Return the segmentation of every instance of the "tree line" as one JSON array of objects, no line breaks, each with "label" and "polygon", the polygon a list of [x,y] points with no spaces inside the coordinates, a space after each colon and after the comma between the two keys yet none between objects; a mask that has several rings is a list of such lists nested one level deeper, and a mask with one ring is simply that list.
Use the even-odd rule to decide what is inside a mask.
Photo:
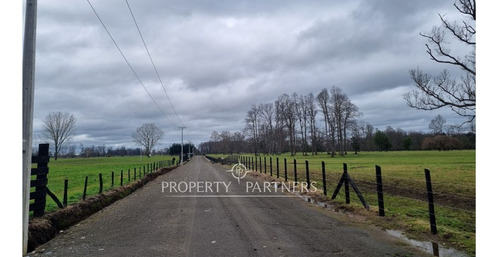
[{"label": "tree line", "polygon": [[209,141],[201,143],[199,147],[200,152],[206,154],[227,154],[247,152],[257,154],[281,154],[287,152],[293,156],[299,153],[303,155],[315,155],[319,152],[328,152],[330,156],[345,155],[349,151],[357,152],[362,151],[414,150],[427,149],[445,150],[458,149],[475,149],[475,133],[463,133],[463,128],[459,126],[446,126],[446,120],[439,115],[428,125],[433,133],[427,133],[412,131],[407,131],[389,126],[384,130],[380,130],[368,123],[359,119],[362,115],[358,108],[340,88],[333,86],[329,89],[324,89],[315,95],[311,93],[304,95],[295,93],[281,95],[274,102],[268,103],[253,104],[246,114],[244,130],[235,132],[225,131],[213,131]]}]

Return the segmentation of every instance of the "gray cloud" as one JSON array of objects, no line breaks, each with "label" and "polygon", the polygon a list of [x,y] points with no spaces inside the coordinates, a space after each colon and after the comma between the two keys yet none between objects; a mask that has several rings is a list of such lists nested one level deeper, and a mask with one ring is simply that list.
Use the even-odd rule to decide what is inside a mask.
[{"label": "gray cloud", "polygon": [[[129,1],[168,93],[192,140],[197,143],[208,139],[213,130],[241,130],[244,126],[244,116],[252,104],[272,102],[283,93],[317,94],[321,89],[335,85],[343,89],[360,108],[364,115],[363,119],[383,129],[388,125],[405,129],[426,130],[427,124],[438,112],[420,112],[406,107],[401,95],[412,87],[407,71],[418,66],[432,73],[438,73],[443,67],[432,63],[425,54],[425,41],[417,33],[428,31],[439,22],[437,12],[452,13],[453,1],[259,1],[183,1],[179,0],[159,1]],[[169,119],[165,118],[151,100],[118,52],[85,0],[74,2],[52,0],[40,2],[38,8],[36,85],[34,133],[40,133],[42,120],[49,112],[62,111],[74,114],[77,119],[77,135],[73,143],[117,145],[133,145],[130,134],[143,123],[154,122],[163,127],[167,135],[161,144],[165,146],[180,140],[179,123],[157,79],[130,14],[124,1],[91,1],[109,30],[150,93]],[[444,112],[450,121],[454,119],[448,112]]]}]

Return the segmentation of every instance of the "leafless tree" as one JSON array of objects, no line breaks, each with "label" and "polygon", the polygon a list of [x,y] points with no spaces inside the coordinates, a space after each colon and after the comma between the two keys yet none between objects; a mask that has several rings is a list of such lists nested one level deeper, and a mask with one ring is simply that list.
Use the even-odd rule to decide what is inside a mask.
[{"label": "leafless tree", "polygon": [[297,116],[295,112],[295,103],[292,97],[287,94],[282,94],[284,95],[279,96],[275,103],[277,105],[279,116],[279,118],[283,124],[286,129],[287,136],[289,140],[290,150],[292,156],[295,156],[296,152],[296,135],[295,137],[296,130],[296,126]]},{"label": "leafless tree", "polygon": [[145,154],[149,157],[153,148],[159,141],[162,137],[163,137],[164,133],[158,126],[152,123],[147,123],[145,124],[144,124],[140,127],[136,129],[136,130],[132,135],[132,137],[135,143],[144,147],[145,149]]},{"label": "leafless tree", "polygon": [[317,144],[316,119],[317,111],[316,106],[314,102],[314,94],[310,93],[304,97],[305,102],[306,106],[307,119],[309,124],[311,137],[311,151],[313,155],[317,155]]},{"label": "leafless tree", "polygon": [[54,152],[54,159],[57,160],[59,153],[61,149],[74,135],[74,131],[76,127],[76,118],[72,114],[59,112],[54,112],[48,114],[45,118],[43,124],[44,131],[42,134],[42,138],[53,142]]},{"label": "leafless tree", "polygon": [[301,139],[301,143],[300,147],[303,153],[303,155],[307,155],[307,126],[308,118],[307,107],[306,102],[303,95],[297,95],[295,92],[292,96],[292,97],[294,101],[295,111],[295,113],[297,117],[299,125]]},{"label": "leafless tree", "polygon": [[273,123],[275,116],[275,111],[274,107],[272,103],[267,103],[265,104],[259,104],[259,109],[263,124],[263,129],[264,145],[265,150],[268,154],[272,152],[274,152],[275,145],[274,128]]},{"label": "leafless tree", "polygon": [[346,94],[347,101],[344,103],[343,110],[343,118],[342,116],[343,121],[342,123],[343,129],[342,128],[343,135],[343,146],[344,154],[347,154],[347,130],[349,129],[354,130],[356,127],[356,122],[355,118],[356,118],[362,115],[360,111],[359,113],[359,108],[348,99]]},{"label": "leafless tree", "polygon": [[340,155],[344,155],[346,151],[344,143],[344,128],[346,128],[344,121],[345,111],[345,107],[348,103],[348,97],[343,93],[341,89],[333,85],[330,91],[330,102],[334,117],[336,125],[337,137],[337,144]]},{"label": "leafless tree", "polygon": [[444,119],[441,115],[437,115],[430,123],[429,125],[429,129],[435,134],[442,134],[444,131],[444,127],[446,123],[446,119]]},{"label": "leafless tree", "polygon": [[254,104],[253,104],[251,108],[247,113],[246,120],[245,118],[246,124],[245,130],[252,140],[254,153],[256,156],[258,152],[258,143],[260,123],[260,111],[258,107]]},{"label": "leafless tree", "polygon": [[333,157],[335,154],[335,121],[333,117],[332,110],[330,103],[330,97],[329,93],[327,89],[323,89],[316,97],[316,99],[320,106],[322,111],[325,123],[325,136],[330,138],[331,150],[331,156]]},{"label": "leafless tree", "polygon": [[277,154],[281,154],[284,150],[286,145],[286,140],[285,117],[284,113],[285,111],[285,106],[283,102],[282,104],[282,97],[279,97],[274,103],[275,116],[274,129],[274,136],[275,146],[276,148],[274,152]]},{"label": "leafless tree", "polygon": [[[417,89],[405,94],[404,97],[410,107],[423,110],[432,110],[447,107],[459,115],[467,118],[466,122],[470,123],[475,120],[476,92],[476,82],[475,37],[476,5],[475,0],[459,0],[454,5],[457,10],[466,18],[460,23],[448,21],[444,15],[440,15],[441,23],[441,27],[434,27],[429,34],[420,34],[429,41],[426,45],[427,53],[430,57],[430,59],[438,63],[449,65],[460,68],[464,72],[459,81],[453,78],[447,70],[443,70],[439,75],[435,76],[425,73],[418,68],[409,71],[410,75]],[[446,46],[450,42],[447,38],[451,38],[458,42],[470,48],[470,52],[462,57],[452,54],[451,49]]]}]

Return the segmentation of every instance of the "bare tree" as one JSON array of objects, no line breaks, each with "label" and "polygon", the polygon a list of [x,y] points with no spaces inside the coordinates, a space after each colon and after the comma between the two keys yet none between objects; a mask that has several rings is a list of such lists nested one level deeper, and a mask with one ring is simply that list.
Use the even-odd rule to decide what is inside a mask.
[{"label": "bare tree", "polygon": [[149,157],[153,148],[159,141],[163,136],[164,134],[162,130],[156,125],[152,123],[147,123],[145,124],[144,124],[140,127],[136,129],[136,130],[132,135],[132,137],[135,143],[144,147],[145,149],[145,154]]},{"label": "bare tree", "polygon": [[343,131],[346,127],[344,124],[345,107],[348,103],[348,99],[346,95],[342,91],[341,89],[333,85],[330,91],[330,102],[332,110],[336,125],[337,139],[337,144],[339,151],[340,156],[345,154],[344,135]]},{"label": "bare tree", "polygon": [[303,95],[297,95],[295,92],[292,96],[292,97],[295,103],[294,105],[295,107],[295,113],[299,122],[299,126],[301,138],[301,144],[300,146],[303,153],[303,155],[307,155],[307,124],[308,120],[307,105],[305,99]]},{"label": "bare tree", "polygon": [[275,115],[275,110],[272,103],[267,103],[265,104],[259,104],[260,114],[262,118],[263,126],[264,130],[263,131],[265,150],[268,154],[275,151],[272,150],[275,148],[275,144],[274,129],[273,123]]},{"label": "bare tree", "polygon": [[54,152],[54,159],[57,160],[59,153],[64,145],[73,137],[76,126],[76,119],[72,114],[59,112],[54,112],[48,114],[45,118],[43,123],[44,131],[42,135],[43,139],[49,140],[53,142]]},{"label": "bare tree", "polygon": [[[442,23],[440,27],[434,27],[429,34],[420,34],[429,40],[427,45],[426,43],[427,53],[432,61],[460,68],[464,74],[459,81],[451,77],[449,72],[445,70],[435,77],[425,73],[418,68],[409,71],[410,75],[417,89],[405,94],[404,97],[410,107],[423,110],[431,110],[448,107],[457,114],[467,118],[467,122],[471,123],[475,120],[476,92],[476,84],[475,35],[476,5],[475,0],[459,0],[454,5],[459,12],[465,16],[465,19],[460,23],[448,21],[443,15],[439,15]],[[451,49],[446,46],[449,42],[449,37],[471,49],[467,55],[462,57],[453,55]]]},{"label": "bare tree", "polygon": [[343,121],[342,126],[343,124],[343,144],[344,154],[347,154],[347,130],[350,129],[354,131],[356,128],[356,122],[355,118],[360,117],[362,114],[359,110],[357,106],[349,100],[346,95],[347,100],[344,105],[343,110]]},{"label": "bare tree", "polygon": [[429,129],[435,134],[442,134],[444,131],[444,127],[446,123],[446,119],[444,119],[441,115],[437,115],[430,123],[429,125]]},{"label": "bare tree", "polygon": [[307,119],[309,124],[311,137],[311,151],[313,155],[317,155],[317,142],[316,121],[316,117],[317,111],[316,106],[314,103],[314,94],[310,93],[304,97],[305,103],[306,103],[306,107]]},{"label": "bare tree", "polygon": [[325,124],[325,135],[327,138],[330,137],[331,149],[331,156],[333,157],[335,154],[335,120],[333,117],[332,113],[332,109],[330,105],[330,96],[327,89],[323,89],[316,97],[316,99],[320,106],[321,107],[324,118]]},{"label": "bare tree", "polygon": [[260,120],[260,111],[258,107],[254,104],[253,104],[251,108],[247,113],[247,116],[245,120],[246,121],[246,125],[245,130],[250,137],[250,138],[252,140],[254,153],[256,156],[258,152],[258,140],[259,136]]}]

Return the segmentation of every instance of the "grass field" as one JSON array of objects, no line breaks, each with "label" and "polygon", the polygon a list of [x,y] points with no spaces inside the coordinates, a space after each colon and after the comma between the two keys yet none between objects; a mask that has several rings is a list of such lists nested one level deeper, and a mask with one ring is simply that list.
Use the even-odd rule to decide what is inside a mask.
[{"label": "grass field", "polygon": [[[99,173],[102,173],[103,179],[103,191],[111,189],[111,173],[114,172],[114,187],[120,187],[120,176],[122,169],[124,174],[123,184],[129,183],[128,176],[128,170],[131,169],[131,176],[130,181],[133,181],[133,172],[136,167],[136,178],[139,179],[139,168],[140,174],[144,175],[144,167],[154,162],[172,160],[173,156],[153,156],[149,158],[137,156],[129,157],[105,157],[83,158],[60,158],[56,160],[51,159],[49,163],[48,185],[47,186],[59,199],[62,203],[64,188],[64,180],[68,178],[68,204],[74,203],[80,201],[83,195],[85,177],[88,176],[87,197],[98,194],[99,190]],[[55,202],[49,197],[47,197],[46,211],[52,211],[58,208]]]},{"label": "grass field", "polygon": [[[287,173],[289,180],[293,180],[293,159],[297,161],[297,173],[299,181],[305,181],[305,161],[309,161],[310,177],[311,181],[316,181],[316,187],[322,189],[321,161],[325,161],[328,198],[330,198],[341,177],[343,169],[343,162],[347,164],[349,174],[356,184],[371,207],[370,211],[364,211],[363,206],[352,189],[350,195],[351,203],[348,207],[345,203],[344,187],[334,201],[335,205],[355,211],[366,215],[371,221],[384,228],[402,230],[410,237],[423,240],[432,240],[465,251],[471,256],[475,256],[475,184],[476,180],[475,165],[476,159],[474,150],[465,150],[461,151],[411,151],[389,152],[362,152],[357,154],[351,153],[345,156],[330,157],[326,153],[304,156],[299,152],[295,157],[289,154],[275,155],[262,155],[257,157],[258,162],[254,166],[259,173],[262,162],[262,173],[266,169],[269,175],[269,158],[272,159],[274,177],[277,172],[276,161],[278,157],[280,177],[284,177],[284,159],[287,158]],[[431,235],[430,230],[426,187],[424,169],[430,169],[434,196],[438,235]],[[386,217],[378,217],[378,204],[376,188],[375,165],[379,165],[382,171],[384,198]],[[251,158],[256,156],[250,155],[242,155]],[[268,167],[264,168],[264,158]]]}]

